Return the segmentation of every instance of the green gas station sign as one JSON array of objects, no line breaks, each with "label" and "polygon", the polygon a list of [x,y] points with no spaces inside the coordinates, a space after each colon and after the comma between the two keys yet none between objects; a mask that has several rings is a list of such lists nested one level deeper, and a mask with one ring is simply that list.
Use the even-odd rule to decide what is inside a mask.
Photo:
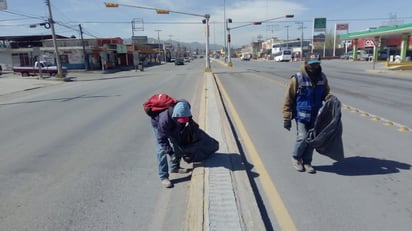
[{"label": "green gas station sign", "polygon": [[325,31],[326,29],[326,18],[314,18],[314,31]]}]

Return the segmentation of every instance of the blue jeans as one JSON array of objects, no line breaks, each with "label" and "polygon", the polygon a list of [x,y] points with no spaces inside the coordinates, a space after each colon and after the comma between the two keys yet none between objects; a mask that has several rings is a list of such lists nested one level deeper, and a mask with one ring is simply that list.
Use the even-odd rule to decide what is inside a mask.
[{"label": "blue jeans", "polygon": [[[156,147],[156,151],[158,163],[158,173],[161,180],[168,179],[169,177],[169,165],[171,170],[180,168],[179,167],[179,165],[180,164],[171,162],[170,159],[167,158],[168,154],[164,152],[161,147],[157,140],[157,129],[155,128],[153,128],[154,133],[155,137]],[[175,151],[175,147],[174,149],[175,144],[172,141],[172,147]],[[178,153],[175,154],[178,155]]]},{"label": "blue jeans", "polygon": [[310,147],[305,141],[305,140],[308,130],[312,128],[314,126],[311,124],[307,124],[297,121],[296,120],[297,136],[292,157],[298,160],[302,160],[303,164],[311,164],[314,148]]}]

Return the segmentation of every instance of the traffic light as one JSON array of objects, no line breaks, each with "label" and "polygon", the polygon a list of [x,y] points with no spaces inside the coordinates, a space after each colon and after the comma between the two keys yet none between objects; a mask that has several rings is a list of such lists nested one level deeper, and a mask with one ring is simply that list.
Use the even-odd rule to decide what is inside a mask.
[{"label": "traffic light", "polygon": [[111,7],[112,8],[117,7],[120,5],[117,3],[110,2],[106,2],[104,3],[106,7]]},{"label": "traffic light", "polygon": [[227,34],[227,40],[230,44],[231,40],[231,35],[229,34]]},{"label": "traffic light", "polygon": [[203,19],[202,22],[204,24],[206,24],[206,19]]},{"label": "traffic light", "polygon": [[257,22],[253,22],[253,25],[261,25],[263,23],[259,21]]},{"label": "traffic light", "polygon": [[156,13],[159,14],[169,14],[169,10],[156,9]]},{"label": "traffic light", "polygon": [[50,27],[50,23],[46,22],[47,23],[41,23],[38,25],[42,26],[46,29],[50,29],[51,25]]},{"label": "traffic light", "polygon": [[228,23],[232,23],[232,19],[230,18],[226,19],[228,20]]}]

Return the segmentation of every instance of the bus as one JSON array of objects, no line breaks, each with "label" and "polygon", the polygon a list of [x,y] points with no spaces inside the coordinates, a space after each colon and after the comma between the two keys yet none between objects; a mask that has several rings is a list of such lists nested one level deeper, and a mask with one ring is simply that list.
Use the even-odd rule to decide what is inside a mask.
[{"label": "bus", "polygon": [[272,54],[276,62],[289,62],[292,58],[292,51],[289,49],[287,48],[275,47],[273,48],[272,49]]}]

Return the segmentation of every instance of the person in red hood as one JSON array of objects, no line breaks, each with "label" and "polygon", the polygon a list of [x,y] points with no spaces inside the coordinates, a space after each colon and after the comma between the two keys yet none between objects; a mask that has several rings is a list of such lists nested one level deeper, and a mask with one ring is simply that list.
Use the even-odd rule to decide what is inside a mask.
[{"label": "person in red hood", "polygon": [[[151,124],[154,132],[156,143],[156,151],[158,162],[158,172],[162,185],[167,188],[173,188],[173,183],[169,179],[169,167],[172,174],[173,173],[188,173],[190,170],[180,167],[181,153],[177,152],[175,146],[180,144],[177,143],[179,131],[192,119],[192,115],[189,102],[183,99],[177,102],[173,107],[163,111],[151,118]],[[169,156],[169,161],[167,157],[167,156]]]}]

